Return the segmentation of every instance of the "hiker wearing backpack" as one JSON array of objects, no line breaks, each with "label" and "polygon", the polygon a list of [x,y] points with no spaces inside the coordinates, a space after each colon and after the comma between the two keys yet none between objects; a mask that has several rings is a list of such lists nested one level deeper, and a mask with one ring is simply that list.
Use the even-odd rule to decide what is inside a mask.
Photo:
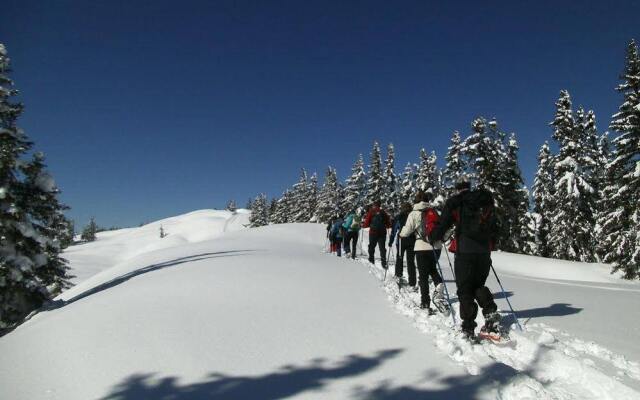
[{"label": "hiker wearing backpack", "polygon": [[331,231],[335,221],[335,216],[334,216],[330,218],[326,228],[326,236],[329,242],[329,249],[332,254],[335,251],[331,233]]},{"label": "hiker wearing backpack", "polygon": [[345,217],[345,221],[343,225],[344,231],[345,229],[344,247],[345,252],[347,255],[351,254],[351,258],[354,259],[356,258],[356,249],[359,233],[361,226],[362,217],[356,211],[352,211]]},{"label": "hiker wearing backpack", "polygon": [[400,212],[394,219],[392,233],[388,245],[391,247],[397,235],[396,245],[397,251],[395,270],[395,275],[398,280],[399,284],[401,284],[403,276],[403,261],[405,253],[407,258],[408,282],[409,286],[416,287],[416,270],[414,249],[415,239],[415,235],[412,234],[402,239],[399,234],[402,229],[405,225],[408,217],[413,207],[408,203],[403,203]]},{"label": "hiker wearing backpack", "polygon": [[391,219],[387,213],[381,209],[381,203],[378,199],[369,210],[364,220],[363,227],[365,228],[369,227],[369,244],[368,249],[369,261],[373,264],[375,261],[375,247],[378,246],[380,252],[382,265],[383,269],[387,269],[386,250],[385,245],[387,233],[387,229],[391,228]]},{"label": "hiker wearing backpack", "polygon": [[400,236],[403,239],[415,234],[415,239],[414,250],[419,274],[418,283],[420,288],[421,300],[421,308],[427,309],[431,315],[432,312],[430,305],[431,301],[429,291],[428,279],[430,275],[435,287],[433,297],[433,303],[440,312],[445,312],[449,311],[448,304],[444,298],[444,287],[443,280],[438,272],[435,261],[439,258],[442,246],[441,241],[437,241],[431,244],[428,239],[428,235],[435,225],[439,217],[437,212],[429,202],[432,200],[430,195],[420,190],[416,195],[413,210],[409,215],[405,224],[401,231]]},{"label": "hiker wearing backpack", "polygon": [[343,215],[339,214],[334,221],[330,233],[330,239],[332,243],[332,247],[335,248],[338,257],[341,257],[342,245],[343,240],[345,231],[342,225],[344,224]]},{"label": "hiker wearing backpack", "polygon": [[479,305],[485,318],[485,324],[481,331],[493,333],[498,332],[500,317],[491,292],[485,285],[491,266],[491,253],[497,230],[493,196],[488,190],[482,188],[471,191],[469,180],[464,177],[457,182],[456,187],[460,192],[447,200],[439,222],[429,236],[432,241],[438,241],[442,239],[448,229],[455,225],[454,237],[456,245],[455,268],[457,291],[460,304],[460,316],[462,320],[462,332],[466,337],[471,339],[475,338],[476,319]]}]

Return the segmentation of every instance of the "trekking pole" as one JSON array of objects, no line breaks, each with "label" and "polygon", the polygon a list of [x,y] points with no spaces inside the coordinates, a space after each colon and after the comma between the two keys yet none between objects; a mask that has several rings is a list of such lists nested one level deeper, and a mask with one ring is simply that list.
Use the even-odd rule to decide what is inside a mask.
[{"label": "trekking pole", "polygon": [[454,280],[455,282],[456,278],[453,266],[450,259],[449,254],[446,247],[444,243],[443,242],[443,247],[451,270]]},{"label": "trekking pole", "polygon": [[519,322],[516,314],[505,292],[502,284],[497,274],[493,265],[491,265],[491,269],[492,269],[494,274],[501,289],[503,296],[506,300],[508,304],[515,321],[520,331],[523,331],[523,329]]},{"label": "trekking pole", "polygon": [[[449,305],[452,318],[455,327],[456,323],[456,320],[455,315],[453,311],[453,307],[450,299],[446,283],[443,278],[443,283],[446,297]],[[435,248],[432,248],[432,253],[436,262],[441,277],[443,277],[442,270],[437,256]]]}]

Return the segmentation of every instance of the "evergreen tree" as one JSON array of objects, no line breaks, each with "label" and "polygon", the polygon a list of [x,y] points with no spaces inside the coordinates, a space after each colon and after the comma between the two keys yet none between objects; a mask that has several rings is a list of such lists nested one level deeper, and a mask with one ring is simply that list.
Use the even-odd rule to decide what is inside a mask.
[{"label": "evergreen tree", "polygon": [[483,117],[479,117],[472,122],[472,133],[462,144],[460,151],[463,155],[468,166],[468,171],[477,186],[482,186],[494,193],[494,196],[499,193],[500,177],[500,160],[504,159],[501,149],[497,151],[495,143],[489,135],[488,130],[488,123]]},{"label": "evergreen tree", "polygon": [[455,193],[455,185],[459,178],[464,174],[466,169],[463,154],[461,153],[462,147],[461,137],[459,132],[455,131],[452,136],[446,157],[445,156],[446,164],[445,168],[443,171],[442,176],[444,196],[448,198]]},{"label": "evergreen tree", "polygon": [[430,167],[429,162],[429,158],[425,149],[421,147],[419,155],[419,163],[417,168],[416,183],[418,190],[427,191],[429,182]]},{"label": "evergreen tree", "polygon": [[269,220],[267,203],[266,194],[261,194],[256,197],[252,203],[252,211],[249,220],[251,227],[258,227],[267,225]]},{"label": "evergreen tree", "polygon": [[60,256],[64,247],[63,242],[68,241],[69,229],[69,222],[64,215],[64,211],[70,208],[59,202],[58,197],[60,192],[52,176],[46,170],[44,153],[36,152],[29,163],[22,163],[19,169],[24,177],[21,187],[20,194],[19,207],[29,215],[32,225],[42,237],[47,238],[42,244],[46,252],[47,258],[47,263],[37,270],[37,274],[48,287],[50,292],[57,293],[71,286],[67,261]]},{"label": "evergreen tree", "polygon": [[291,222],[309,222],[312,216],[313,211],[311,209],[308,177],[305,169],[301,169],[300,180],[292,187],[292,203],[293,218]]},{"label": "evergreen tree", "polygon": [[415,166],[408,162],[403,173],[402,178],[400,193],[400,198],[403,203],[407,203],[412,204],[416,193],[418,189],[416,182],[416,177],[417,175]]},{"label": "evergreen tree", "polygon": [[[63,208],[57,201],[53,204],[45,204],[45,200],[56,200],[57,190],[51,177],[43,171],[43,165],[37,156],[30,164],[21,159],[32,147],[32,143],[16,123],[23,110],[22,104],[13,102],[12,98],[18,93],[9,77],[10,63],[5,47],[0,43],[0,328],[5,328],[17,322],[31,311],[58,294],[61,289],[68,285],[68,276],[65,261],[59,257],[61,246],[59,241],[61,220],[55,213],[61,212]],[[29,172],[29,176],[24,176],[25,170]],[[45,197],[31,198],[35,195]]]},{"label": "evergreen tree", "polygon": [[503,178],[501,190],[503,203],[503,221],[504,227],[500,230],[504,236],[499,238],[502,250],[519,253],[529,254],[532,253],[532,244],[534,241],[534,233],[531,228],[531,223],[529,213],[529,193],[525,186],[518,163],[518,158],[517,154],[519,149],[515,134],[512,134],[508,142],[506,157],[502,168]]},{"label": "evergreen tree", "polygon": [[365,205],[366,179],[366,175],[364,167],[364,162],[362,154],[360,154],[357,159],[352,168],[352,175],[347,179],[344,191],[344,199],[343,203],[344,207],[344,211],[353,211],[359,209],[359,208],[364,209]]},{"label": "evergreen tree", "polygon": [[494,198],[496,218],[499,226],[497,246],[500,250],[504,247],[512,249],[508,243],[511,224],[518,220],[513,218],[518,212],[509,208],[513,205],[505,200],[507,196],[505,181],[505,169],[508,162],[508,156],[504,147],[505,134],[500,130],[495,120],[487,121],[484,117],[480,117],[471,122],[472,134],[463,142],[460,151],[468,168],[467,172],[478,187],[482,187],[491,192]]},{"label": "evergreen tree", "polygon": [[395,153],[393,144],[389,144],[387,148],[387,156],[383,178],[384,184],[384,188],[381,201],[384,209],[392,215],[396,215],[399,210],[399,200],[398,185],[395,172]]},{"label": "evergreen tree", "polygon": [[275,208],[275,212],[270,215],[269,222],[279,224],[284,223],[293,222],[291,207],[292,200],[292,196],[290,190],[285,190],[281,198],[277,200],[277,204]]},{"label": "evergreen tree", "polygon": [[268,212],[269,218],[269,223],[271,224],[280,223],[275,220],[275,219],[277,215],[278,205],[278,199],[274,198],[272,198],[270,203]]},{"label": "evergreen tree", "polygon": [[227,203],[226,210],[227,210],[233,213],[235,213],[237,209],[236,203],[235,200],[231,200]]},{"label": "evergreen tree", "polygon": [[341,211],[340,201],[341,203],[341,190],[336,171],[333,167],[328,167],[325,176],[324,182],[318,197],[318,204],[316,213],[318,222],[326,223],[334,216]]},{"label": "evergreen tree", "polygon": [[93,217],[91,217],[89,224],[84,228],[81,237],[82,240],[87,242],[91,242],[96,240],[99,229]]},{"label": "evergreen tree", "polygon": [[545,257],[550,257],[551,253],[549,243],[550,220],[552,213],[555,208],[555,190],[554,159],[549,148],[548,142],[545,142],[538,153],[538,168],[535,176],[533,190],[534,206],[534,210],[538,215],[536,226],[536,254]]},{"label": "evergreen tree", "polygon": [[318,201],[318,186],[317,175],[318,174],[314,173],[309,180],[307,188],[308,207],[309,217],[309,222],[316,222],[317,218],[316,214]]},{"label": "evergreen tree", "polygon": [[588,206],[591,195],[594,191],[589,182],[585,177],[579,162],[580,157],[579,146],[582,141],[582,130],[580,126],[583,121],[583,116],[574,119],[569,92],[562,90],[556,105],[556,112],[555,119],[551,124],[554,129],[553,138],[558,142],[559,152],[555,158],[554,173],[556,177],[554,200],[555,207],[550,214],[551,227],[549,237],[551,255],[555,258],[583,261],[594,261],[592,236],[593,224],[590,217],[592,211]]},{"label": "evergreen tree", "polygon": [[607,185],[605,192],[611,196],[608,200],[608,212],[603,222],[604,246],[607,250],[604,261],[612,263],[613,271],[622,271],[626,279],[640,278],[640,230],[638,226],[640,215],[638,204],[640,204],[640,58],[636,43],[632,40],[627,48],[626,63],[621,84],[615,89],[623,94],[623,102],[612,118],[610,129],[618,134],[612,141],[613,147],[611,161],[607,166]]},{"label": "evergreen tree", "polygon": [[384,189],[384,183],[382,174],[381,157],[379,144],[375,141],[374,143],[371,155],[371,165],[370,163],[366,191],[366,203],[371,204],[377,200],[382,200]]},{"label": "evergreen tree", "polygon": [[253,199],[251,198],[249,198],[246,203],[245,205],[245,209],[250,210],[252,209]]},{"label": "evergreen tree", "polygon": [[597,187],[598,197],[596,205],[594,234],[596,239],[596,253],[599,261],[603,261],[607,253],[610,245],[606,240],[607,236],[604,227],[604,223],[608,215],[608,210],[614,209],[611,199],[613,199],[617,189],[615,185],[609,185],[607,179],[607,166],[611,160],[611,145],[609,139],[609,133],[605,132],[599,137],[598,144],[598,154],[596,172]]}]

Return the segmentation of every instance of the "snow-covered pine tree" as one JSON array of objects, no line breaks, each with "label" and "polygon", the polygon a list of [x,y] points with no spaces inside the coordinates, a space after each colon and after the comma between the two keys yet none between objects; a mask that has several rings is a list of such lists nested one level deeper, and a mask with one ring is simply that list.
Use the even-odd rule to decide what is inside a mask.
[{"label": "snow-covered pine tree", "polygon": [[604,223],[608,214],[608,210],[615,208],[611,201],[615,196],[617,189],[615,185],[609,185],[607,179],[607,166],[611,160],[611,144],[609,140],[609,132],[605,132],[598,138],[598,154],[596,170],[598,198],[595,213],[595,221],[594,234],[596,241],[596,254],[599,261],[603,261],[609,249],[610,245],[606,240],[607,236],[604,229]]},{"label": "snow-covered pine tree", "polygon": [[265,194],[259,194],[254,200],[251,205],[253,205],[251,214],[249,217],[250,227],[258,227],[267,225],[269,220],[267,203],[267,199]]},{"label": "snow-covered pine tree", "polygon": [[459,178],[464,174],[466,169],[463,155],[461,154],[462,144],[460,133],[456,130],[452,136],[446,157],[445,156],[446,165],[442,173],[443,189],[443,195],[447,198],[451,196],[455,193],[455,185]]},{"label": "snow-covered pine tree", "polygon": [[316,220],[321,223],[326,223],[340,211],[340,187],[337,176],[336,170],[330,166],[326,170],[324,182],[318,196],[318,202],[316,212]]},{"label": "snow-covered pine tree", "polygon": [[426,191],[428,187],[429,175],[430,170],[429,162],[429,158],[425,149],[421,147],[419,155],[419,161],[417,169],[416,182],[416,186],[418,190]]},{"label": "snow-covered pine tree", "polygon": [[[32,199],[28,197],[34,188],[28,180],[22,181],[19,167],[25,163],[21,158],[30,150],[33,144],[16,123],[23,110],[22,104],[13,102],[12,98],[18,93],[9,77],[10,63],[5,47],[0,43],[0,328],[5,328],[19,321],[31,311],[56,295],[61,288],[55,282],[63,282],[68,278],[65,267],[61,264],[47,265],[52,260],[63,263],[55,244],[55,237],[47,236],[40,231],[36,218],[29,211],[41,207],[40,199]],[[43,186],[54,181],[41,179],[37,182]],[[47,211],[58,208],[47,207]]]},{"label": "snow-covered pine tree", "polygon": [[501,170],[503,174],[503,179],[501,188],[503,205],[503,224],[506,224],[502,232],[504,236],[499,238],[502,250],[519,253],[530,254],[532,251],[532,244],[534,241],[534,233],[530,226],[529,212],[529,195],[528,191],[524,185],[524,182],[518,162],[518,154],[519,146],[515,134],[512,134],[508,141],[505,161]]},{"label": "snow-covered pine tree", "polygon": [[[460,151],[463,155],[470,174],[477,186],[482,186],[494,193],[494,196],[500,193],[499,189],[501,178],[500,169],[502,161],[505,159],[504,150],[497,146],[492,137],[489,136],[488,123],[485,118],[479,117],[472,122],[472,134],[463,141]],[[495,126],[495,121],[490,121],[492,128]]]},{"label": "snow-covered pine tree", "polygon": [[93,216],[92,218],[91,216],[89,224],[84,228],[81,234],[81,240],[85,241],[86,242],[91,242],[96,240],[97,239],[98,227]]},{"label": "snow-covered pine tree", "polygon": [[268,214],[269,216],[269,223],[271,224],[280,223],[273,220],[276,216],[278,207],[278,199],[274,198],[272,198],[269,204]]},{"label": "snow-covered pine tree", "polygon": [[435,201],[440,198],[439,202],[443,203],[445,199],[441,198],[442,192],[442,174],[440,170],[437,165],[437,157],[435,151],[432,151],[427,160],[428,165],[428,169],[426,185],[427,187],[426,192],[432,194]]},{"label": "snow-covered pine tree", "polygon": [[556,178],[554,198],[555,207],[550,213],[551,227],[549,237],[551,256],[555,258],[580,261],[593,261],[593,244],[590,238],[593,230],[593,224],[590,219],[591,210],[585,205],[593,190],[580,167],[579,162],[580,155],[578,149],[581,142],[581,121],[574,120],[570,94],[564,89],[556,103],[556,112],[554,120],[551,124],[554,129],[553,138],[558,142],[559,152],[555,158],[554,173]]},{"label": "snow-covered pine tree", "polygon": [[385,162],[385,167],[383,176],[384,188],[381,201],[384,209],[392,215],[396,215],[399,210],[399,200],[398,185],[395,170],[395,153],[393,144],[389,144],[387,148],[387,158]]},{"label": "snow-covered pine tree", "polygon": [[317,222],[316,214],[318,199],[318,183],[317,174],[313,173],[311,177],[307,186],[308,205],[309,219],[310,222]]},{"label": "snow-covered pine tree", "polygon": [[478,187],[483,187],[493,194],[499,229],[497,247],[501,250],[510,230],[510,220],[507,216],[514,213],[505,202],[504,168],[507,158],[503,142],[505,135],[499,128],[495,120],[488,121],[482,117],[478,117],[471,124],[472,134],[463,141],[460,151],[467,167],[467,172]]},{"label": "snow-covered pine tree", "polygon": [[63,249],[63,242],[68,240],[69,221],[65,217],[63,212],[70,208],[59,202],[58,197],[60,192],[52,176],[46,170],[44,153],[36,152],[30,162],[20,164],[20,169],[24,177],[20,193],[19,208],[23,209],[30,216],[31,222],[40,235],[48,239],[42,243],[47,255],[47,264],[36,270],[38,275],[47,286],[51,293],[58,293],[71,286],[69,271],[66,260],[62,258],[60,254]]},{"label": "snow-covered pine tree", "polygon": [[344,194],[343,207],[346,212],[354,211],[360,208],[364,209],[365,205],[366,183],[366,175],[364,165],[364,160],[362,154],[360,154],[354,164],[352,168],[351,176],[347,179],[344,190]]},{"label": "snow-covered pine tree", "polygon": [[626,279],[640,278],[640,213],[640,143],[640,57],[636,43],[632,39],[627,48],[625,71],[621,77],[622,83],[615,89],[623,94],[623,102],[612,118],[610,129],[618,134],[612,141],[612,159],[607,168],[607,192],[611,197],[608,201],[608,213],[604,219],[603,226],[604,242],[607,249],[604,261],[612,263],[613,271],[622,271]]},{"label": "snow-covered pine tree", "polygon": [[235,200],[231,200],[227,203],[226,208],[226,210],[231,211],[229,212],[235,213],[237,209],[236,203]]},{"label": "snow-covered pine tree", "polygon": [[536,229],[536,254],[543,257],[550,257],[551,252],[549,244],[550,219],[555,206],[555,180],[554,167],[555,163],[553,155],[551,154],[548,142],[545,142],[538,153],[538,167],[535,176],[533,188],[534,210],[537,214]]},{"label": "snow-covered pine tree", "polygon": [[384,184],[382,172],[380,147],[378,143],[374,141],[374,143],[371,155],[371,162],[369,166],[368,178],[366,188],[366,201],[367,205],[372,203],[377,200],[381,200],[383,196]]},{"label": "snow-covered pine tree", "polygon": [[402,203],[407,203],[412,204],[416,193],[418,189],[416,182],[416,174],[417,176],[415,165],[408,162],[406,166],[402,175],[402,179],[400,193],[400,199]]},{"label": "snow-covered pine tree", "polygon": [[586,185],[580,187],[581,191],[581,198],[578,204],[580,220],[575,223],[581,225],[577,230],[580,234],[579,241],[582,245],[581,260],[589,262],[596,262],[596,255],[595,251],[597,243],[595,231],[597,208],[599,203],[600,187],[598,173],[598,159],[599,155],[597,125],[596,124],[595,113],[591,110],[585,113],[584,109],[581,106],[576,112],[576,126],[578,139],[577,160],[578,171]]},{"label": "snow-covered pine tree", "polygon": [[269,222],[271,223],[278,224],[292,222],[291,201],[292,198],[291,193],[287,188],[283,194],[280,199],[278,199],[275,207],[275,211],[269,215]]},{"label": "snow-covered pine tree", "polygon": [[292,187],[292,200],[293,204],[291,209],[293,213],[292,220],[291,222],[309,222],[312,216],[312,211],[310,207],[309,185],[307,171],[303,168],[300,175],[299,181]]}]

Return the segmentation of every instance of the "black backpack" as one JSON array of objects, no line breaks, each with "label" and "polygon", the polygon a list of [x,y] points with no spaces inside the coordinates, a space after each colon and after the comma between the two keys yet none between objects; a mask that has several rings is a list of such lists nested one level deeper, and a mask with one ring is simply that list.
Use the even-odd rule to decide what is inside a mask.
[{"label": "black backpack", "polygon": [[493,240],[497,232],[497,222],[495,214],[494,200],[492,195],[487,189],[477,189],[463,195],[460,207],[460,217],[457,231],[458,235],[462,235],[479,242],[485,242]]},{"label": "black backpack", "polygon": [[383,210],[379,210],[372,218],[370,225],[370,229],[374,229],[373,230],[378,232],[382,232],[386,230],[385,220],[385,216]]}]

